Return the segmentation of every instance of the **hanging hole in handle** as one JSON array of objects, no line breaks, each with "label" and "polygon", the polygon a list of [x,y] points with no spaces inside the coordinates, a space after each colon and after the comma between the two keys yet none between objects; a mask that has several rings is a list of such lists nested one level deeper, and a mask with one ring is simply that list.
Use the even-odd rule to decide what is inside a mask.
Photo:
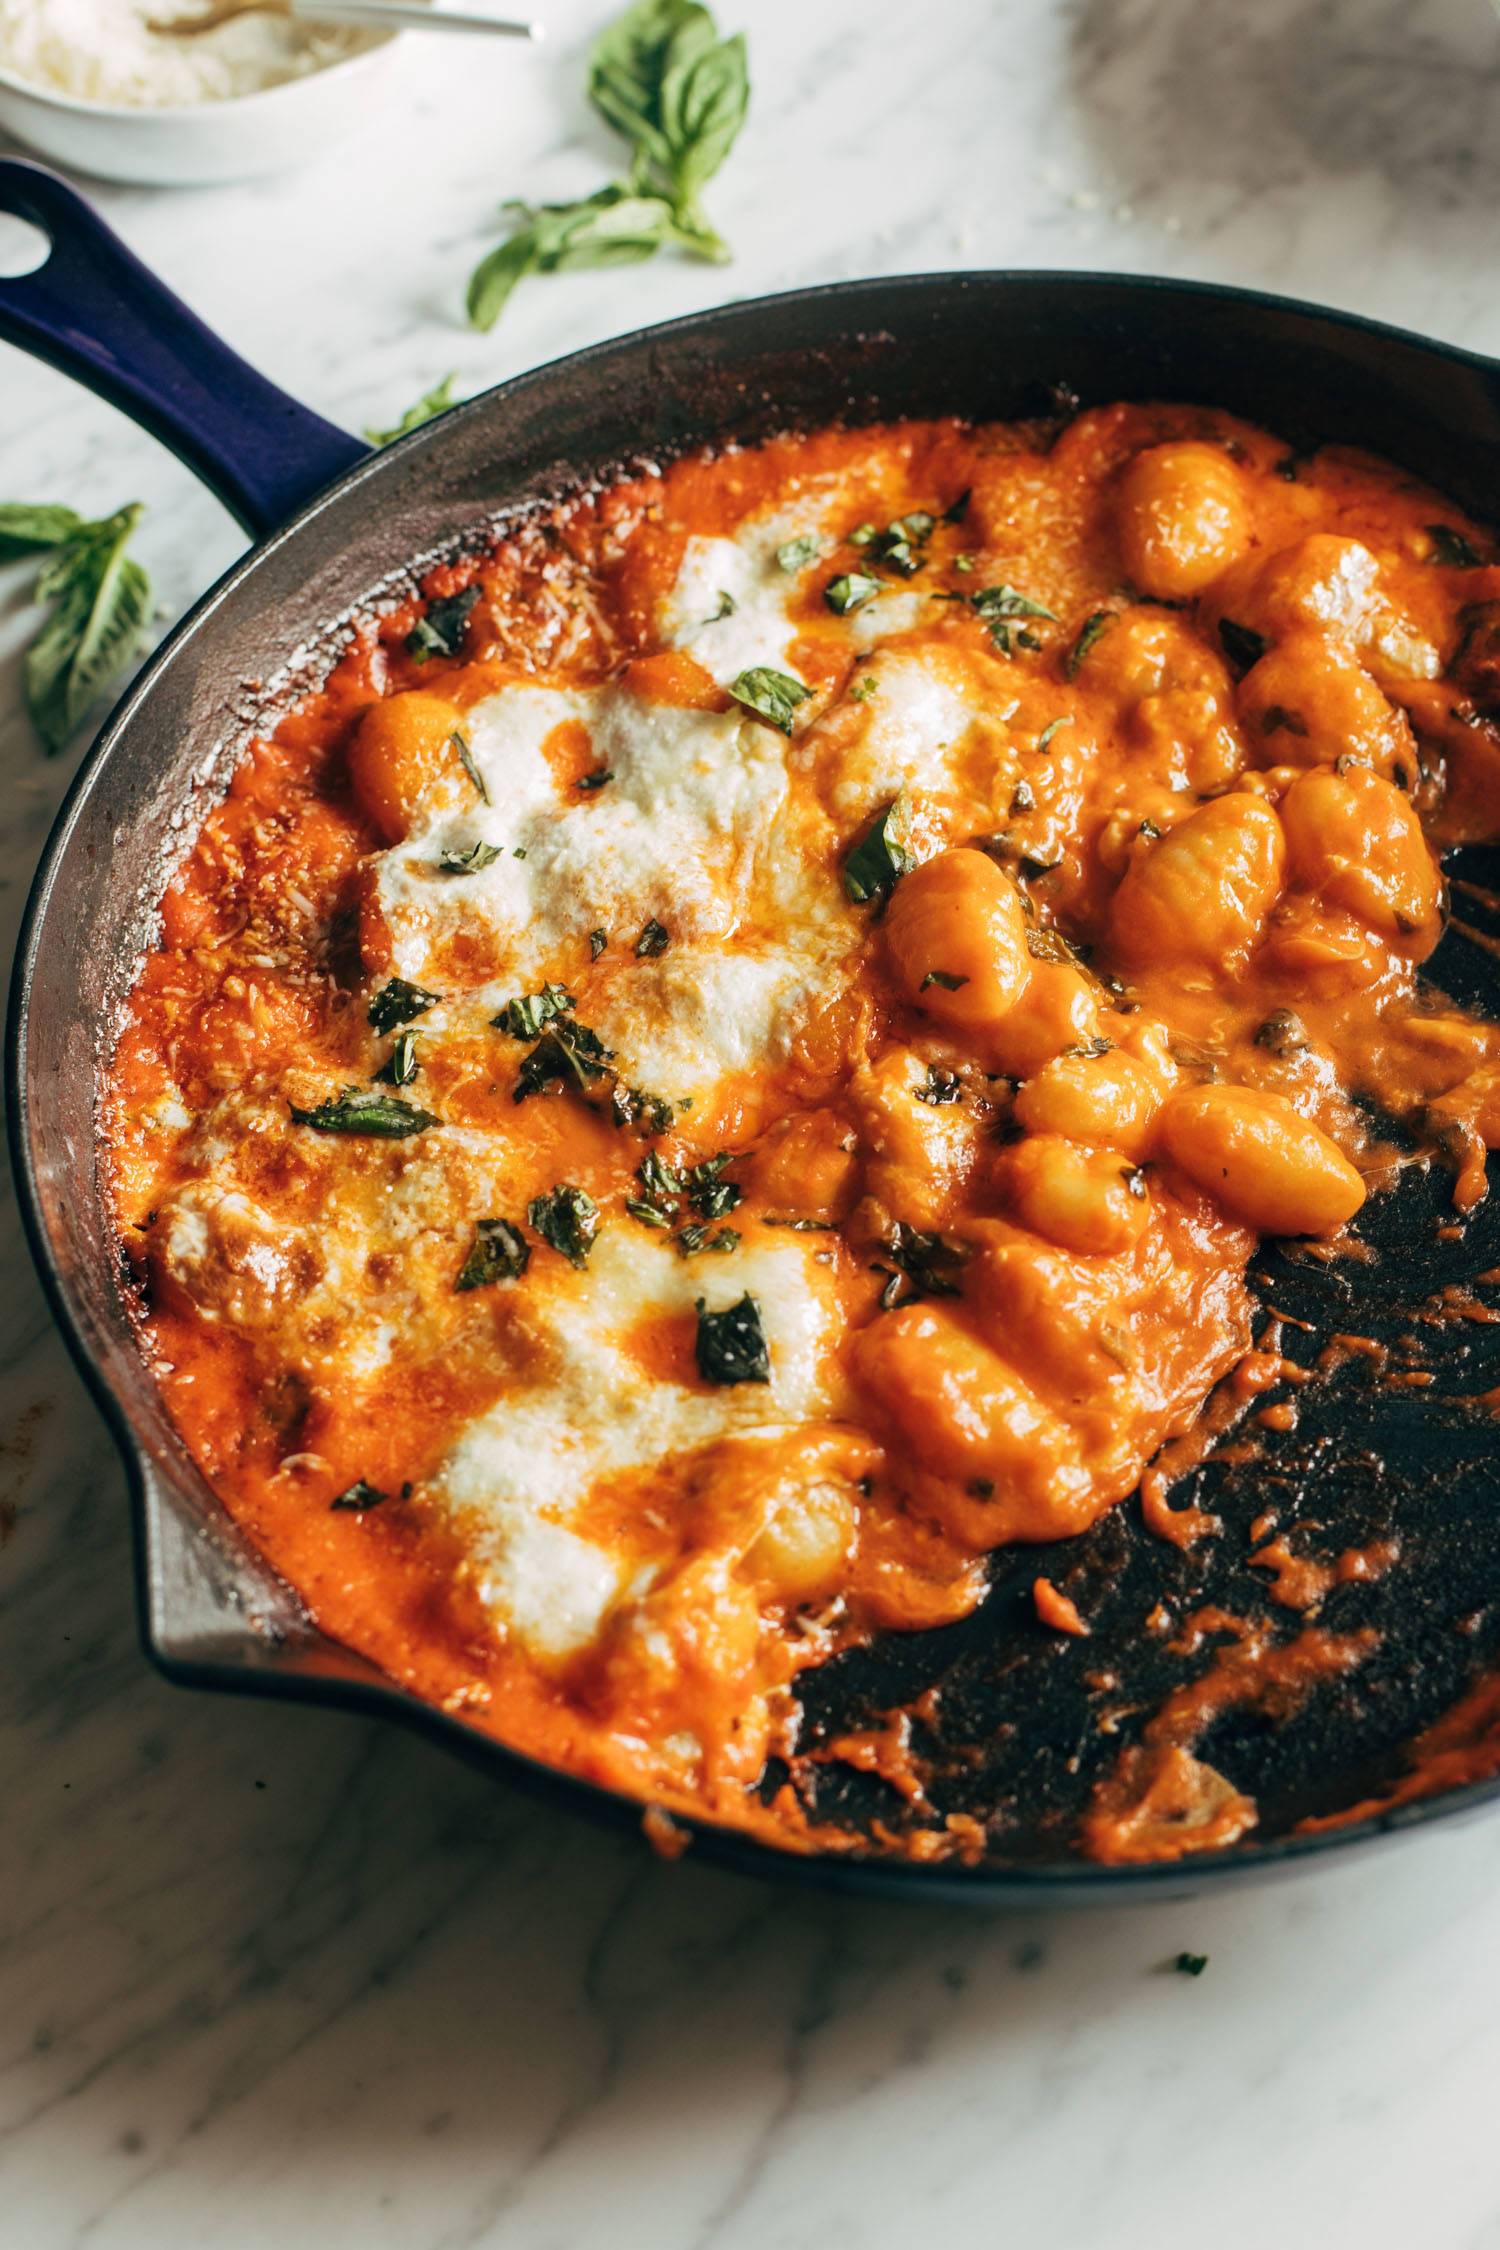
[{"label": "hanging hole in handle", "polygon": [[25,278],[47,264],[52,252],[53,244],[45,230],[30,221],[5,212],[0,212],[0,280]]}]

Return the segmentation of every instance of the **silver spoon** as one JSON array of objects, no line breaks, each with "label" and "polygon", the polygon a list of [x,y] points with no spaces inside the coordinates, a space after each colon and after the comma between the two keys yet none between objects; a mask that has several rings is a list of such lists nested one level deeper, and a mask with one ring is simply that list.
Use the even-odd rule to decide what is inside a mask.
[{"label": "silver spoon", "polygon": [[417,4],[419,0],[207,0],[207,4],[187,13],[148,19],[147,29],[161,36],[191,37],[253,13],[268,13],[298,20],[390,30],[405,29],[482,32],[537,41],[544,35],[540,24]]}]

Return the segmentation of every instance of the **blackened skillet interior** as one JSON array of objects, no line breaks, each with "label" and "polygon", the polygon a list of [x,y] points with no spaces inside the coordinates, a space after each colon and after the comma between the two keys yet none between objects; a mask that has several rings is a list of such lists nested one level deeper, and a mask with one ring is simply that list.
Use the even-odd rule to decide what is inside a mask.
[{"label": "blackened skillet interior", "polygon": [[[290,1595],[235,1535],[171,1431],[126,1322],[95,1152],[94,1103],[103,1042],[172,860],[221,781],[261,689],[315,671],[332,625],[435,553],[480,536],[503,512],[639,459],[831,420],[952,413],[994,419],[1119,398],[1178,398],[1225,406],[1308,450],[1324,439],[1370,447],[1457,497],[1481,520],[1500,520],[1500,369],[1397,332],[1240,292],[1106,276],[979,274],[856,283],[728,308],[608,344],[502,387],[362,465],[226,577],[175,633],[107,726],[65,806],[36,883],[18,958],[10,1037],[12,1131],[32,1242],[69,1339],[127,1454],[141,1519],[141,1592],[147,1649],[178,1680],[392,1708],[514,1775],[606,1812],[637,1814],[585,1785],[543,1771],[382,1684],[366,1665],[309,1631]],[[938,1809],[999,1817],[993,1858],[975,1871],[827,1858],[815,1866],[705,1832],[699,1846],[741,1864],[929,1896],[1085,1898],[1188,1888],[1206,1876],[1263,1870],[1496,1793],[1485,1783],[1328,1838],[1284,1840],[1296,1821],[1357,1802],[1400,1766],[1400,1749],[1500,1653],[1500,1562],[1492,1424],[1456,1398],[1500,1384],[1500,1334],[1467,1322],[1424,1330],[1430,1389],[1380,1390],[1358,1358],[1304,1399],[1298,1430],[1239,1467],[1207,1466],[1197,1480],[1226,1531],[1188,1556],[1144,1534],[1133,1502],[1066,1547],[1001,1552],[991,1600],[963,1626],[885,1642],[803,1680],[811,1741],[856,1725],[942,1682],[930,1752]],[[1261,1827],[1236,1850],[1184,1868],[1087,1868],[1067,1846],[1072,1819],[1140,1713],[1201,1666],[1140,1631],[1153,1598],[1266,1614],[1265,1575],[1246,1568],[1247,1530],[1273,1483],[1340,1548],[1395,1530],[1402,1566],[1377,1584],[1336,1589],[1323,1621],[1378,1628],[1380,1652],[1356,1677],[1277,1728],[1253,1716],[1220,1723],[1207,1753],[1261,1804]],[[1394,1343],[1432,1292],[1500,1265],[1500,1213],[1485,1205],[1458,1244],[1435,1239],[1448,1182],[1415,1172],[1361,1222],[1386,1253],[1374,1266],[1324,1267],[1273,1251],[1258,1261],[1272,1302],[1321,1331],[1351,1327]],[[1069,1644],[1028,1627],[1022,1593],[1043,1570],[1087,1605],[1093,1639]],[[1491,956],[1450,933],[1431,972],[1452,993],[1493,1013],[1500,999]],[[830,1766],[819,1810],[857,1829],[896,1810],[882,1785]],[[1464,872],[1500,889],[1500,855],[1469,853]],[[1098,1732],[1104,1706],[1127,1713],[1125,1736]]]}]

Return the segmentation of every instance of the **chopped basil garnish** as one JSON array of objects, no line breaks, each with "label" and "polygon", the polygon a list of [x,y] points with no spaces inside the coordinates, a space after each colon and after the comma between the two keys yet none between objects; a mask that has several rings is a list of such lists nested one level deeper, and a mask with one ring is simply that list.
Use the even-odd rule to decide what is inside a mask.
[{"label": "chopped basil garnish", "polygon": [[288,1103],[293,1122],[324,1133],[392,1139],[404,1138],[434,1127],[441,1121],[434,1114],[389,1096],[352,1086],[343,1090],[338,1096],[306,1110]]},{"label": "chopped basil garnish", "polygon": [[1481,568],[1483,558],[1469,540],[1450,526],[1439,522],[1426,527],[1433,544],[1433,560],[1436,564],[1466,569]]},{"label": "chopped basil garnish", "polygon": [[827,605],[836,615],[846,615],[877,597],[881,591],[879,580],[864,573],[844,573],[832,579],[824,589],[824,598]]},{"label": "chopped basil garnish", "polygon": [[1087,619],[1066,657],[1064,667],[1067,678],[1071,680],[1076,677],[1084,661],[1101,636],[1118,621],[1118,612],[1106,608],[1095,612]]},{"label": "chopped basil garnish", "polygon": [[1069,715],[1062,715],[1050,721],[1038,737],[1035,746],[1035,751],[1040,754],[1048,752],[1052,741],[1060,728],[1072,722]]},{"label": "chopped basil garnish", "polygon": [[1035,637],[1018,628],[1017,621],[1021,619],[1040,619],[1056,621],[1055,614],[1044,605],[1007,584],[1003,583],[982,589],[968,597],[970,604],[985,624],[997,649],[1007,656],[1012,655],[1017,644],[1030,648],[1040,646]]},{"label": "chopped basil garnish", "polygon": [[634,951],[638,958],[650,958],[658,956],[665,951],[670,942],[669,932],[653,915],[646,922],[635,944]]},{"label": "chopped basil garnish", "polygon": [[1249,627],[1224,617],[1219,623],[1219,637],[1226,658],[1237,676],[1244,676],[1265,654],[1269,644],[1263,635]]},{"label": "chopped basil garnish", "polygon": [[748,1382],[764,1384],[770,1382],[770,1361],[758,1304],[748,1292],[733,1305],[717,1313],[708,1312],[705,1300],[697,1300],[696,1365],[704,1381],[725,1386]]},{"label": "chopped basil garnish", "polygon": [[578,1269],[584,1266],[599,1228],[599,1209],[585,1191],[568,1183],[561,1183],[551,1193],[531,1200],[528,1211],[529,1222],[541,1239]]},{"label": "chopped basil garnish", "polygon": [[628,1087],[616,1082],[610,1097],[610,1110],[613,1123],[618,1128],[630,1127],[639,1137],[649,1137],[665,1133],[674,1121],[674,1109],[671,1101],[636,1087]]},{"label": "chopped basil garnish", "polygon": [[1208,1965],[1209,1957],[1205,1954],[1182,1951],[1176,1957],[1172,1966],[1178,1973],[1193,1977],[1199,1977]]},{"label": "chopped basil garnish", "polygon": [[604,929],[600,928],[591,932],[589,938],[590,958],[595,961],[601,956],[608,943],[607,933]]},{"label": "chopped basil garnish", "polygon": [[701,1254],[729,1254],[739,1247],[742,1237],[736,1229],[725,1227],[712,1234],[705,1223],[692,1222],[682,1228],[676,1238],[676,1244],[679,1254],[685,1257]]},{"label": "chopped basil garnish", "polygon": [[924,991],[935,984],[951,992],[961,989],[970,981],[967,976],[937,969],[928,971],[924,976],[919,987],[919,992]]},{"label": "chopped basil garnish", "polygon": [[733,596],[725,590],[720,589],[716,607],[712,613],[702,621],[705,627],[724,620],[736,613],[737,605]]},{"label": "chopped basil garnish", "polygon": [[510,999],[491,1020],[495,1028],[521,1039],[536,1039],[550,1023],[575,1007],[574,997],[563,986],[549,981],[538,993]]},{"label": "chopped basil garnish", "polygon": [[943,513],[942,522],[951,525],[955,525],[963,521],[967,513],[972,494],[972,487],[964,489],[951,505]]},{"label": "chopped basil garnish", "polygon": [[962,1082],[956,1073],[942,1066],[929,1065],[925,1082],[915,1090],[915,1098],[923,1103],[938,1106],[961,1101],[963,1096]]},{"label": "chopped basil garnish", "polygon": [[856,677],[848,690],[849,700],[856,702],[865,702],[874,697],[879,691],[878,675],[872,670],[863,672]]},{"label": "chopped basil garnish", "polygon": [[789,574],[794,573],[817,560],[822,551],[822,543],[817,535],[805,534],[783,543],[776,549],[776,560],[781,570]]},{"label": "chopped basil garnish", "polygon": [[472,585],[453,595],[433,600],[405,640],[406,651],[419,663],[435,656],[457,656],[462,649],[469,619],[480,598],[480,588]]},{"label": "chopped basil garnish", "polygon": [[558,1016],[522,1062],[513,1099],[519,1103],[555,1081],[572,1081],[581,1091],[604,1076],[613,1056],[593,1030],[568,1016]]},{"label": "chopped basil garnish", "polygon": [[909,872],[916,863],[905,841],[908,809],[904,796],[898,796],[884,809],[865,836],[847,855],[842,871],[846,895],[854,904],[865,904],[889,891],[900,877]]},{"label": "chopped basil garnish", "polygon": [[503,1218],[481,1218],[476,1222],[472,1245],[454,1283],[456,1292],[467,1292],[504,1279],[517,1279],[525,1273],[530,1259],[530,1247],[517,1227]]},{"label": "chopped basil garnish", "polygon": [[389,1084],[398,1089],[407,1086],[418,1076],[420,1067],[416,1054],[418,1034],[408,1027],[396,1032],[391,1054],[384,1065],[375,1075],[378,1082]]},{"label": "chopped basil garnish", "polygon": [[882,1311],[922,1297],[948,1297],[960,1294],[957,1277],[972,1254],[969,1247],[937,1233],[914,1229],[902,1221],[895,1221],[881,1241],[894,1271],[877,1265],[875,1271],[889,1273],[879,1301]]},{"label": "chopped basil garnish", "polygon": [[[488,806],[490,802],[488,790],[482,775],[473,757],[469,741],[462,731],[456,729],[449,738],[464,771],[482,803]],[[524,856],[523,852],[516,856]]]},{"label": "chopped basil garnish", "polygon": [[362,1479],[358,1479],[329,1502],[330,1510],[353,1511],[361,1512],[385,1503],[389,1495]]},{"label": "chopped basil garnish", "polygon": [[1279,731],[1285,731],[1297,737],[1306,737],[1308,733],[1306,721],[1299,713],[1279,704],[1273,704],[1265,709],[1261,723],[1261,732],[1267,736]]},{"label": "chopped basil garnish", "polygon": [[704,1219],[718,1219],[737,1207],[743,1198],[743,1191],[738,1185],[722,1178],[723,1172],[733,1160],[731,1152],[721,1152],[686,1169],[685,1184],[689,1201]]},{"label": "chopped basil garnish", "polygon": [[863,548],[874,562],[898,575],[911,577],[923,568],[926,560],[925,547],[937,520],[928,512],[917,510],[891,522],[883,532],[870,525],[860,525],[850,536],[851,543]]},{"label": "chopped basil garnish", "polygon": [[502,856],[501,847],[480,839],[465,852],[443,851],[438,862],[439,872],[453,877],[481,872]]},{"label": "chopped basil garnish", "polygon": [[398,978],[392,978],[373,999],[368,1010],[368,1022],[377,1033],[383,1035],[410,1021],[440,1003],[442,996]]},{"label": "chopped basil garnish", "polygon": [[741,672],[729,687],[729,693],[741,705],[786,735],[790,735],[794,716],[799,706],[810,698],[812,691],[802,682],[792,676],[768,667],[751,667]]},{"label": "chopped basil garnish", "polygon": [[762,1215],[761,1224],[801,1232],[835,1232],[834,1222],[806,1216],[782,1216]]},{"label": "chopped basil garnish", "polygon": [[586,792],[592,792],[603,788],[615,778],[613,769],[598,767],[580,776],[576,783],[576,787]]}]

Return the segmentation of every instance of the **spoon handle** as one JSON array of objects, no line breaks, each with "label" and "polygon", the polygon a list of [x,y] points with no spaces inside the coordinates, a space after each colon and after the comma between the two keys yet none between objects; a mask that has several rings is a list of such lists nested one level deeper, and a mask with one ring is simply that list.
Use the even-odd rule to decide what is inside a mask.
[{"label": "spoon handle", "polygon": [[417,0],[290,0],[289,13],[300,19],[391,30],[402,29],[487,33],[536,41],[542,37],[541,26],[531,22],[508,19],[485,13],[470,13],[419,4]]}]

